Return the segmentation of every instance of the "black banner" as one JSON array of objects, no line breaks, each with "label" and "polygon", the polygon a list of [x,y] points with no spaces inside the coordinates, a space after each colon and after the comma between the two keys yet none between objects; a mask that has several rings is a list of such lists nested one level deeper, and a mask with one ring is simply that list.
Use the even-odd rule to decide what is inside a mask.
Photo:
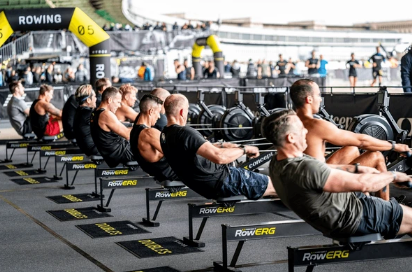
[{"label": "black banner", "polygon": [[38,30],[54,30],[67,29],[73,15],[74,8],[55,8],[51,9],[27,9],[9,10],[5,10],[5,14],[10,24],[14,31],[19,30],[31,31]]}]

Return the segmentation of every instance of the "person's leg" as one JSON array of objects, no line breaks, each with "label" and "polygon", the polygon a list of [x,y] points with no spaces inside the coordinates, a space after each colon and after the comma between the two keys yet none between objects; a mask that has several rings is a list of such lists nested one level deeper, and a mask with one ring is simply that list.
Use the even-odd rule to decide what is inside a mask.
[{"label": "person's leg", "polygon": [[268,185],[265,192],[264,192],[263,196],[277,196],[275,189],[271,180],[270,177],[268,177],[269,181],[268,180]]},{"label": "person's leg", "polygon": [[353,76],[349,76],[350,86],[350,87],[354,87],[354,77]]},{"label": "person's leg", "polygon": [[374,85],[376,82],[377,76],[377,72],[375,71],[372,72],[373,80],[371,86],[375,86]]},{"label": "person's leg", "polygon": [[[382,153],[378,151],[367,151],[349,163],[352,164],[359,163],[360,165],[374,168],[381,172],[385,172],[387,171],[385,159]],[[388,185],[375,193],[375,197],[376,196],[385,200],[389,200],[390,196],[389,195],[389,185]]]},{"label": "person's leg", "polygon": [[382,77],[383,76],[379,75],[379,86],[383,85],[382,84]]},{"label": "person's leg", "polygon": [[354,146],[346,146],[333,153],[327,160],[327,164],[348,164],[355,159],[360,156],[360,153],[358,148]]},{"label": "person's leg", "polygon": [[407,206],[401,205],[400,205],[403,211],[403,214],[402,221],[397,235],[408,234],[412,235],[412,208]]},{"label": "person's leg", "polygon": [[353,83],[353,87],[355,87],[357,82],[357,76],[355,76],[353,80],[354,80]]}]

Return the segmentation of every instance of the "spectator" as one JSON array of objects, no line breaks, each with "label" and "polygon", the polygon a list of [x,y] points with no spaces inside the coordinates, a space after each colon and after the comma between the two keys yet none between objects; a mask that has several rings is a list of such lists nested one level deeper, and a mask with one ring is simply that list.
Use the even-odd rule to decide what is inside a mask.
[{"label": "spectator", "polygon": [[228,61],[224,61],[224,72],[226,73],[230,73],[231,67],[230,63]]},{"label": "spectator", "polygon": [[283,58],[282,54],[279,54],[279,62],[278,60],[276,64],[277,70],[278,75],[279,73],[279,77],[285,77],[287,73],[287,61],[283,59]]},{"label": "spectator", "polygon": [[54,82],[53,75],[53,68],[54,68],[52,64],[50,64],[47,68],[45,72],[45,82],[48,84],[52,84]]},{"label": "spectator", "polygon": [[161,28],[162,31],[167,32],[167,27],[165,22],[163,22]]},{"label": "spectator", "polygon": [[260,59],[259,59],[256,64],[257,64],[257,78],[262,78],[262,70],[261,65],[262,63]]},{"label": "spectator", "polygon": [[220,74],[215,67],[214,62],[212,60],[208,62],[208,69],[205,70],[203,76],[208,79],[213,79],[220,78]]},{"label": "spectator", "polygon": [[142,29],[137,25],[136,24],[133,28],[134,31],[138,31]]},{"label": "spectator", "polygon": [[270,77],[270,69],[268,64],[267,64],[265,59],[264,59],[261,64],[261,76],[262,78],[266,78]]},{"label": "spectator", "polygon": [[25,85],[29,85],[29,86],[33,84],[33,72],[32,74],[30,66],[27,66],[25,71],[23,75],[24,83]]},{"label": "spectator", "polygon": [[379,86],[381,86],[382,82],[382,76],[383,74],[382,67],[381,63],[386,61],[385,57],[380,53],[380,48],[378,45],[376,48],[376,53],[369,58],[369,62],[373,61],[372,62],[372,72],[373,80],[371,84],[373,87],[376,81],[377,77],[379,77]]},{"label": "spectator", "polygon": [[273,61],[269,61],[269,65],[268,63],[270,72],[270,77],[272,78],[274,77],[274,73],[275,67],[273,63]]},{"label": "spectator", "polygon": [[356,86],[357,78],[357,73],[356,68],[360,68],[361,66],[358,60],[355,59],[355,57],[354,53],[351,53],[351,60],[347,61],[347,65],[349,66],[349,79],[351,88]]},{"label": "spectator", "polygon": [[321,53],[320,58],[320,63],[319,67],[318,72],[321,78],[322,77],[326,77],[327,73],[326,66],[328,63],[329,62],[323,59],[323,55]]},{"label": "spectator", "polygon": [[181,30],[187,30],[188,28],[188,26],[186,22],[182,27]]},{"label": "spectator", "polygon": [[249,77],[256,77],[257,75],[256,68],[253,62],[252,63],[252,59],[249,59],[249,61],[247,67],[247,71],[246,76]]},{"label": "spectator", "polygon": [[143,80],[146,81],[152,81],[153,78],[152,77],[153,73],[151,69],[147,63],[145,62],[143,62],[144,67],[145,65],[145,70]]},{"label": "spectator", "polygon": [[63,79],[62,72],[61,74],[60,68],[56,68],[56,71],[54,75],[54,81],[57,85],[58,84],[62,83]]},{"label": "spectator", "polygon": [[238,78],[240,73],[240,66],[237,61],[238,60],[234,60],[231,67],[230,71],[232,75],[233,78]]},{"label": "spectator", "polygon": [[77,71],[75,73],[75,81],[78,82],[86,82],[87,80],[87,74],[85,69],[84,68],[83,64],[79,64],[77,68]]},{"label": "spectator", "polygon": [[62,81],[65,82],[75,82],[75,74],[72,68],[70,67],[68,67],[64,73],[63,78],[62,76]]},{"label": "spectator", "polygon": [[174,61],[175,71],[177,74],[177,79],[180,80],[186,80],[186,70],[184,65],[181,65],[178,59],[175,59]]},{"label": "spectator", "polygon": [[42,67],[39,66],[35,67],[33,74],[33,82],[36,83],[41,83],[41,68]]},{"label": "spectator", "polygon": [[178,30],[179,29],[179,25],[178,27],[177,22],[175,22],[172,28],[174,30]]},{"label": "spectator", "polygon": [[189,20],[188,25],[188,29],[193,30],[194,28],[191,22],[191,20]]},{"label": "spectator", "polygon": [[184,59],[184,65],[186,72],[186,79],[189,80],[193,80],[194,78],[195,72],[193,67],[189,66],[188,61],[187,59]]},{"label": "spectator", "polygon": [[161,27],[158,21],[153,29],[154,30],[161,30]]},{"label": "spectator", "polygon": [[296,64],[292,61],[292,58],[289,58],[287,65],[287,69],[286,73],[289,75],[294,75],[295,73]]},{"label": "spectator", "polygon": [[124,30],[127,31],[132,31],[132,29],[130,25],[128,24],[127,23],[124,27]]},{"label": "spectator", "polygon": [[111,78],[111,82],[114,83],[112,84],[119,83],[119,77],[115,76],[112,76]]},{"label": "spectator", "polygon": [[24,92],[24,88],[20,82],[16,81],[9,84],[9,89],[12,96],[8,103],[7,108],[7,113],[11,124],[18,134],[22,136],[27,133],[31,133],[32,131],[29,116],[30,109],[24,100],[25,93]]},{"label": "spectator", "polygon": [[11,74],[9,78],[9,81],[7,83],[9,84],[15,81],[19,81],[19,77],[15,70],[13,70],[12,69]]},{"label": "spectator", "polygon": [[412,91],[411,84],[412,86],[412,44],[408,49],[407,53],[401,58],[401,73],[402,85],[405,93],[411,93]]},{"label": "spectator", "polygon": [[307,60],[304,66],[308,68],[308,73],[309,75],[313,75],[318,73],[318,70],[320,66],[320,62],[319,61],[315,56],[315,50],[313,50],[312,53],[312,57]]}]

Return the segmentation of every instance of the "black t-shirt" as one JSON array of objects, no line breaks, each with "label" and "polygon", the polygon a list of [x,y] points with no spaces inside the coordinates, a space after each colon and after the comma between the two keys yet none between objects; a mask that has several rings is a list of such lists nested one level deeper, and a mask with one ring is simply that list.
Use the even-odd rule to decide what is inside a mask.
[{"label": "black t-shirt", "polygon": [[178,180],[178,178],[168,163],[165,157],[161,158],[158,162],[149,162],[142,156],[138,147],[140,134],[143,130],[147,128],[145,125],[138,125],[134,124],[133,129],[132,127],[130,138],[131,146],[131,150],[135,159],[139,164],[139,165],[144,171],[150,175],[155,177],[155,179],[160,181],[169,180]]},{"label": "black t-shirt", "polygon": [[70,140],[75,138],[73,125],[74,127],[74,117],[75,119],[76,110],[79,106],[77,101],[74,95],[71,95],[68,99],[64,105],[62,113],[62,122],[64,134],[67,139]]},{"label": "black t-shirt", "polygon": [[204,76],[204,78],[215,79],[217,78],[217,70],[215,67],[214,69],[211,73],[209,70],[210,69],[206,69],[203,74]]},{"label": "black t-shirt", "polygon": [[373,63],[376,63],[376,66],[372,68],[374,69],[372,70],[381,70],[382,68],[381,64],[382,64],[383,61],[385,61],[385,57],[380,53],[375,53],[377,54],[372,55],[369,60],[370,62],[372,59]]},{"label": "black t-shirt", "polygon": [[160,131],[164,130],[163,129],[167,124],[167,118],[165,114],[160,114],[160,118],[157,121],[154,126],[154,128],[158,129]]},{"label": "black t-shirt", "polygon": [[206,141],[200,133],[191,127],[172,125],[163,129],[160,139],[162,149],[166,158],[173,170],[186,185],[199,194],[209,199],[218,197],[217,195],[221,188],[224,180],[229,175],[229,169],[227,165],[216,164],[205,158],[197,154],[198,150]]},{"label": "black t-shirt", "polygon": [[100,155],[94,142],[91,135],[90,120],[93,109],[88,107],[78,107],[75,114],[74,119],[74,128],[73,132],[76,140],[79,147],[87,156],[96,155]]},{"label": "black t-shirt", "polygon": [[286,70],[287,61],[283,60],[284,61],[278,61],[276,64],[280,72],[280,75],[284,75],[286,74],[285,70]]},{"label": "black t-shirt", "polygon": [[349,64],[349,74],[356,74],[356,68],[353,66],[356,64],[360,64],[358,60],[350,60],[346,62],[348,63],[346,64]]},{"label": "black t-shirt", "polygon": [[[318,73],[318,68],[308,68],[308,74],[314,74]],[[308,61],[309,61],[309,65],[315,64],[316,65],[317,65],[319,60],[315,58],[316,59],[312,58],[309,58]]]}]

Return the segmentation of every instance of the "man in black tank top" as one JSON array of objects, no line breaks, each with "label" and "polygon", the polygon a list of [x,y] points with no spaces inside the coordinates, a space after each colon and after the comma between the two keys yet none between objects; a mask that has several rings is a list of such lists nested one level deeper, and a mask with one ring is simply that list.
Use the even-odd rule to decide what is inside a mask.
[{"label": "man in black tank top", "polygon": [[93,140],[96,145],[98,150],[103,157],[106,163],[111,167],[115,167],[120,163],[126,163],[134,160],[133,155],[130,149],[130,145],[128,141],[130,136],[130,129],[125,127],[116,117],[115,114],[116,110],[120,107],[122,97],[119,91],[116,87],[107,87],[102,95],[102,101],[99,108],[97,108],[92,114],[91,121],[91,132]]},{"label": "man in black tank top", "polygon": [[73,133],[79,147],[87,156],[96,155],[100,155],[94,142],[91,135],[90,121],[92,112],[96,106],[96,95],[91,85],[86,84],[79,86],[75,93],[75,97],[79,105],[79,106],[76,110],[74,117],[73,128],[74,128]]},{"label": "man in black tank top", "polygon": [[75,97],[75,95],[71,95],[65,103],[63,107],[62,114],[62,123],[65,137],[69,140],[71,140],[75,138],[74,131],[74,117],[77,109],[79,105]]},{"label": "man in black tank top", "polygon": [[253,146],[240,146],[230,143],[218,143],[212,144],[204,139],[204,137],[196,130],[186,125],[189,104],[187,98],[180,94],[172,94],[165,100],[165,107],[168,123],[161,133],[160,140],[161,146],[163,153],[173,170],[184,184],[199,194],[210,199],[218,197],[226,197],[239,195],[243,195],[250,199],[258,199],[266,195],[276,195],[273,186],[268,176],[260,174],[241,168],[232,167],[228,165],[243,155],[246,155],[252,158],[259,156],[259,149]]},{"label": "man in black tank top", "polygon": [[159,118],[163,103],[163,101],[157,97],[151,94],[149,95],[144,95],[140,102],[140,113],[132,129],[130,139],[132,152],[140,167],[147,173],[153,176],[159,181],[168,180],[174,180],[178,179],[177,177],[164,157],[160,144],[160,131],[154,128],[152,128]]}]

